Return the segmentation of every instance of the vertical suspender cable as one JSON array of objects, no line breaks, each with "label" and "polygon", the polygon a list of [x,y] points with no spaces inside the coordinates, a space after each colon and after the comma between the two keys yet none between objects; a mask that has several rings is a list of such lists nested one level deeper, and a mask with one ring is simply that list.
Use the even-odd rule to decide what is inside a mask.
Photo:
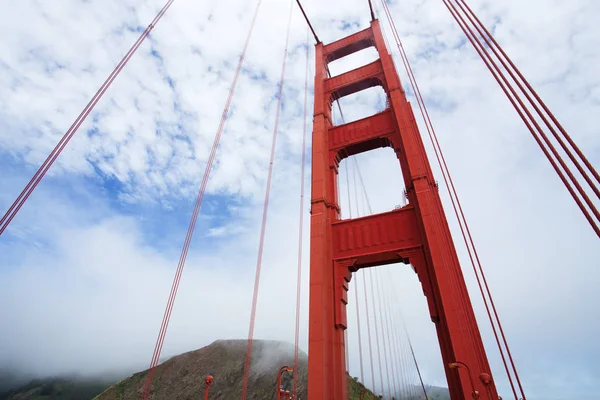
[{"label": "vertical suspender cable", "polygon": [[150,368],[145,381],[142,399],[147,400],[152,387],[152,383],[160,357],[177,291],[187,256],[193,233],[204,194],[212,168],[219,142],[222,134],[226,119],[233,97],[251,36],[262,0],[258,0],[253,17],[239,60],[224,108],[205,170],[201,186],[199,190],[194,209],[190,222],[180,257],[179,262],[165,311],[151,362]]},{"label": "vertical suspender cable", "polygon": [[279,85],[278,98],[273,135],[266,187],[258,253],[252,305],[250,319],[247,348],[244,366],[244,370],[241,399],[246,400],[248,388],[248,381],[250,369],[253,337],[259,288],[265,234],[269,203],[270,192],[277,137],[285,74],[292,15],[293,1],[291,1],[287,25],[287,29],[285,47],[282,64],[282,70]]},{"label": "vertical suspender cable", "polygon": [[[418,376],[419,382],[426,400],[428,399],[428,395],[426,390],[424,384],[420,370],[412,344],[408,330],[400,308],[398,308],[398,313],[404,329],[405,334],[409,347],[412,359],[414,363],[416,371]],[[396,296],[393,281],[390,276],[389,282],[392,282],[392,289],[394,292],[394,296]]]},{"label": "vertical suspender cable", "polygon": [[[371,375],[373,388],[373,392],[376,393],[376,385],[374,369],[370,323],[369,309],[366,282],[366,272],[363,276],[363,291],[366,314],[368,341]],[[362,350],[362,346],[360,338],[360,322],[358,319],[358,294],[357,297],[357,320],[359,332],[358,331],[359,339],[359,347],[361,370],[361,377],[363,385],[365,384],[363,371]],[[358,208],[359,204],[357,198],[358,197],[356,192],[357,188],[356,181],[356,171],[353,167],[353,173],[354,187],[357,211],[357,217],[360,217],[360,209]],[[347,164],[350,160],[348,159],[346,163],[346,171],[349,206],[349,217],[352,218],[352,213],[350,205],[350,191],[348,167]],[[338,98],[337,104],[342,122],[345,123],[345,118]],[[358,293],[356,280],[355,282],[355,289]],[[354,163],[356,166],[356,158],[353,156]],[[361,184],[362,182],[362,176],[361,178]],[[383,384],[382,386],[382,392],[383,390]],[[329,75],[331,75],[328,70]]]},{"label": "vertical suspender cable", "polygon": [[[404,329],[405,334],[409,347],[410,351],[415,367],[419,380],[419,382],[423,391],[425,398],[428,399],[428,396],[424,384],[418,363],[416,357],[408,331],[405,320],[404,320],[402,312],[400,308],[398,308],[398,313]],[[390,282],[394,282],[391,280],[390,278]]]},{"label": "vertical suspender cable", "polygon": [[[425,399],[428,399],[428,397],[424,384],[418,363],[412,345],[410,338],[410,337],[407,332],[407,334],[406,334],[410,350],[415,366],[417,374],[418,374],[419,382],[423,391],[423,393],[425,397]],[[406,331],[406,327],[405,325],[405,329]]]},{"label": "vertical suspender cable", "polygon": [[[391,357],[392,351],[393,346],[391,342],[391,334],[389,324],[389,317],[387,305],[384,300],[383,307],[381,306],[382,302],[381,299],[383,286],[381,280],[380,274],[376,270],[377,283],[379,294],[380,308],[383,308],[382,317],[383,320],[384,330],[386,334],[387,341],[387,350],[385,351],[386,357],[386,366],[387,364],[387,359],[390,358],[391,378],[394,390],[392,397],[397,395],[397,390],[395,370],[393,361],[393,357]],[[390,380],[389,375],[387,380]]]},{"label": "vertical suspender cable", "polygon": [[383,381],[383,370],[381,360],[381,352],[379,338],[379,334],[377,314],[376,308],[374,288],[374,280],[372,270],[373,269],[369,268],[369,276],[371,292],[371,300],[373,305],[374,325],[375,336],[376,340],[378,361],[380,380],[382,391],[382,395],[385,388]]},{"label": "vertical suspender cable", "polygon": [[369,308],[368,301],[367,289],[366,280],[366,270],[363,274],[363,280],[362,278],[363,286],[363,290],[366,315],[367,328],[368,342],[370,365],[372,384],[373,388],[373,392],[376,393],[376,385],[374,369],[373,353],[372,348],[372,342],[370,324]]},{"label": "vertical suspender cable", "polygon": [[304,96],[303,130],[302,151],[301,166],[300,189],[299,233],[297,279],[296,302],[295,340],[294,353],[293,388],[293,394],[294,398],[298,398],[297,390],[298,386],[299,364],[299,342],[300,320],[301,289],[302,275],[302,260],[303,238],[304,205],[305,183],[306,144],[307,125],[306,121],[307,117],[308,84],[309,74],[309,32],[307,27],[306,54],[306,64]]},{"label": "vertical suspender cable", "polygon": [[26,186],[12,204],[0,220],[0,237],[16,215],[66,146],[111,85],[146,38],[151,32],[170,7],[175,0],[168,0],[153,20],[142,33],[108,77],[85,107],[42,164]]},{"label": "vertical suspender cable", "polygon": [[[359,299],[358,284],[357,282],[358,276],[357,272],[353,272],[355,294],[355,301],[357,324],[358,347],[359,353],[360,373],[361,383],[365,386],[364,375],[364,370],[362,352],[362,346],[361,327],[360,320]],[[348,195],[349,214],[349,218],[352,218],[352,211],[350,198],[351,198],[350,192],[348,163],[351,161],[347,160],[345,164],[346,174],[346,179]],[[358,202],[356,189],[356,176],[354,168],[353,170],[353,183],[355,194],[355,202],[357,210],[356,218],[360,217],[359,203]],[[341,107],[338,100],[338,106],[342,119],[344,119]]]},{"label": "vertical suspender cable", "polygon": [[[385,321],[382,304],[381,297],[381,288],[380,284],[379,279],[376,279],[377,294],[378,300],[378,308],[380,319],[381,324],[380,324],[382,340],[382,344],[384,356],[384,361],[386,373],[388,388],[388,397],[391,397],[391,387],[389,370],[388,359],[388,347],[386,343],[386,333],[384,321]],[[379,274],[376,270],[373,275],[377,278]]]},{"label": "vertical suspender cable", "polygon": [[[418,376],[426,398],[427,398],[427,395],[422,379],[414,351],[412,348],[412,344],[410,344],[410,339],[407,331],[405,326],[406,337],[409,341],[410,348],[413,360],[414,360],[417,371]],[[362,177],[356,158],[354,158],[355,163],[358,174],[367,205],[370,213],[373,213],[371,208],[370,203]],[[371,279],[371,286],[373,283]]]},{"label": "vertical suspender cable", "polygon": [[399,394],[401,398],[404,397],[408,397],[406,392],[408,388],[408,381],[406,378],[406,370],[405,366],[402,362],[402,358],[400,354],[401,350],[398,338],[399,339],[396,328],[394,324],[395,321],[392,314],[392,309],[390,305],[390,301],[389,296],[385,296],[387,309],[388,307],[390,311],[390,325],[392,334],[390,335],[393,339],[394,348],[393,355],[396,362],[400,380],[400,390]]}]

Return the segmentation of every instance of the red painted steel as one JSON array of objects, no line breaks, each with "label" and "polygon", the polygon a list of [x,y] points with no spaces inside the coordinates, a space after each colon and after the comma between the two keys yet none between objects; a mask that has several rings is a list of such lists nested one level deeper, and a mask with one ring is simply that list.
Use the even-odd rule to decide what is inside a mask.
[{"label": "red painted steel", "polygon": [[277,399],[280,400],[294,400],[294,396],[291,392],[284,389],[283,389],[282,385],[282,381],[283,373],[287,372],[290,373],[294,372],[294,370],[288,366],[282,366],[278,372],[277,389]]},{"label": "red painted steel", "polygon": [[[393,263],[410,263],[415,269],[427,299],[431,319],[435,323],[452,400],[468,398],[473,391],[470,378],[449,367],[450,363],[466,363],[476,376],[492,376],[437,188],[413,114],[402,88],[392,59],[385,45],[378,21],[373,21],[369,28],[328,45],[316,44],[316,64],[312,164],[309,347],[309,377],[308,395],[310,400],[345,400],[348,396],[346,382],[346,358],[344,332],[347,327],[346,307],[348,302],[347,293],[352,274],[359,269]],[[337,180],[339,164],[343,158],[383,146],[393,147],[399,161],[409,201],[408,205],[392,212],[341,221]],[[383,87],[388,97],[389,109],[374,116],[337,127],[333,126],[331,110],[332,102],[339,98],[376,85]],[[373,45],[379,53],[379,60],[365,66],[331,78],[327,74],[327,63]],[[478,379],[473,384],[483,400],[494,400],[498,398],[492,379]]]},{"label": "red painted steel", "polygon": [[213,381],[213,377],[210,375],[208,375],[205,380],[205,389],[204,400],[208,400],[209,396],[209,390],[211,385]]}]

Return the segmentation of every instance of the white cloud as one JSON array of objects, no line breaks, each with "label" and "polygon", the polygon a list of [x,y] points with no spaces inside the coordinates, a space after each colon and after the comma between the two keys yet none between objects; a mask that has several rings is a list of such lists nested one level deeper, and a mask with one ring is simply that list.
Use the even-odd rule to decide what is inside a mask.
[{"label": "white cloud", "polygon": [[[205,3],[178,0],[123,72],[58,161],[49,180],[44,182],[0,241],[2,299],[4,328],[0,359],[22,362],[30,371],[87,371],[109,369],[118,364],[139,368],[148,364],[191,206],[181,207],[195,196],[255,2],[234,0]],[[599,348],[595,339],[600,333],[596,291],[599,282],[597,240],[474,51],[467,45],[441,1],[405,0],[389,4],[431,113],[478,246],[528,397],[570,399],[576,385],[579,397],[597,393]],[[209,193],[231,200],[232,217],[218,219],[223,210],[205,203],[163,353],[168,355],[198,347],[220,337],[246,337],[259,223],[274,116],[288,2],[265,0],[252,40],[209,186]],[[158,0],[37,2],[23,0],[4,8],[0,20],[0,139],[2,173],[0,207],[6,209],[34,167],[38,166],[139,34],[126,27],[145,27],[163,2]],[[591,1],[509,1],[472,4],[478,13],[596,166],[600,165],[600,149],[595,118],[599,111],[599,5]],[[292,340],[299,167],[302,125],[305,24],[296,9],[292,23],[292,35],[277,153],[256,336]],[[418,282],[407,266],[393,267],[400,299],[427,383],[445,383],[435,335]],[[321,39],[328,43],[345,35],[342,20],[366,27],[369,19],[367,1],[302,2]],[[359,157],[375,213],[402,203],[401,175],[383,151]],[[444,190],[440,187],[495,373],[506,399],[508,393],[493,343]],[[374,97],[363,94],[343,105],[347,118],[362,113]],[[118,188],[106,187],[91,163],[103,174],[119,181]],[[343,168],[339,188],[343,208],[347,202]],[[351,374],[358,375],[357,353],[353,343]],[[145,231],[149,219],[155,218],[158,233]],[[356,65],[371,60],[367,53],[357,56]],[[357,333],[350,327],[351,345]]]}]

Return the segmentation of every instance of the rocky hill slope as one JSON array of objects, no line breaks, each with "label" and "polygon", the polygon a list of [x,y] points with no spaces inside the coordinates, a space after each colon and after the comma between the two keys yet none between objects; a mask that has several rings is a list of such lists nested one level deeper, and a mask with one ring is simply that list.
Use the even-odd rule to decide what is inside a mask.
[{"label": "rocky hill slope", "polygon": [[[243,340],[219,340],[204,348],[174,357],[163,363],[157,369],[151,396],[151,400],[183,400],[202,399],[205,387],[204,379],[208,375],[215,377],[210,389],[210,400],[229,400],[241,397],[244,362],[247,342]],[[251,372],[249,378],[247,398],[251,400],[270,400],[276,398],[277,375],[279,368],[285,365],[293,366],[294,351],[293,346],[287,343],[271,341],[253,341]],[[98,396],[95,400],[109,400],[140,399],[148,370],[133,375],[112,386]],[[298,393],[299,399],[307,399],[307,355],[301,352],[300,356],[298,376],[299,380]],[[350,400],[358,400],[363,386],[349,377]],[[291,378],[284,383],[291,388]]]}]

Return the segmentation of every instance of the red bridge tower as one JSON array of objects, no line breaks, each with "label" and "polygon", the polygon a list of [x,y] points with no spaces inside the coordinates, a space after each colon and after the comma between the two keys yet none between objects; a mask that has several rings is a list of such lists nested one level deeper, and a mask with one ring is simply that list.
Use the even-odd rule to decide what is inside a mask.
[{"label": "red bridge tower", "polygon": [[[316,63],[312,167],[309,345],[309,373],[308,396],[310,400],[347,400],[344,331],[347,327],[346,309],[348,285],[353,273],[359,269],[394,263],[410,263],[415,269],[428,302],[430,316],[436,328],[452,400],[475,398],[498,400],[486,355],[438,191],[411,107],[407,100],[391,57],[384,42],[379,23],[376,19],[369,28],[328,45],[316,44]],[[337,183],[338,167],[341,159],[381,147],[390,147],[394,149],[403,173],[409,204],[391,212],[348,220],[341,220]],[[331,114],[333,100],[379,85],[384,88],[390,106],[381,113],[342,126],[333,126]],[[327,78],[328,63],[374,45],[380,55],[377,61],[335,77]],[[464,363],[470,369],[450,368],[451,363]]]}]

